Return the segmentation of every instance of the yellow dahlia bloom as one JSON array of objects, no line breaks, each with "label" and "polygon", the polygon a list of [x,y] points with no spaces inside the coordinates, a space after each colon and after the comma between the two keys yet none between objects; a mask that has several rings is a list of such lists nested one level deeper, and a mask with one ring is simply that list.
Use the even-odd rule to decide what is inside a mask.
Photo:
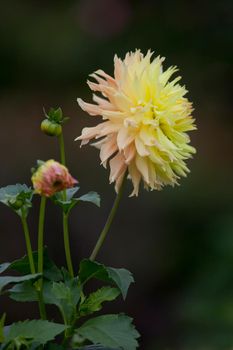
[{"label": "yellow dahlia bloom", "polygon": [[96,82],[87,81],[92,91],[101,93],[103,97],[93,94],[93,101],[97,104],[89,104],[78,98],[79,106],[92,116],[99,116],[103,119],[97,126],[84,128],[81,135],[77,139],[82,141],[81,145],[86,144],[93,139],[101,139],[92,145],[100,149],[100,155],[101,163],[106,167],[108,160],[110,167],[110,183],[115,182],[116,191],[118,191],[126,171],[133,184],[133,191],[131,195],[138,195],[139,185],[142,180],[146,188],[159,190],[165,185],[176,185],[180,176],[185,176],[189,171],[185,163],[186,159],[190,158],[195,151],[193,147],[189,145],[190,139],[187,132],[195,129],[194,120],[191,115],[192,111],[192,105],[185,96],[188,91],[178,83],[181,77],[170,80],[171,76],[177,71],[177,67],[171,67],[164,71],[162,64],[165,58],[157,57],[151,61],[152,54],[149,50],[145,56],[138,50],[126,54],[123,61],[115,55],[114,62],[114,78],[99,69],[91,76]]}]

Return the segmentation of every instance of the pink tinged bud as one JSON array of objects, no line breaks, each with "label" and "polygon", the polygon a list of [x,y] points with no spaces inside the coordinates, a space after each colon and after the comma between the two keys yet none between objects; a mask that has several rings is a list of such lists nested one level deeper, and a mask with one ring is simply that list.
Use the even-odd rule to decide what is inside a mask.
[{"label": "pink tinged bud", "polygon": [[67,168],[58,162],[52,160],[48,160],[38,168],[38,170],[34,173],[32,177],[32,181],[34,188],[35,192],[39,194],[44,196],[49,197],[53,196],[56,192],[59,192],[66,189],[71,188],[79,182],[71,176]]}]

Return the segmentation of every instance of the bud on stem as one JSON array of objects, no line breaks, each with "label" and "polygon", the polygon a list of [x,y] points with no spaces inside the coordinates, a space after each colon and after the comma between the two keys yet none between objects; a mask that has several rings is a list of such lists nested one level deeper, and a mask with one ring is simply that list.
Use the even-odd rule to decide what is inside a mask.
[{"label": "bud on stem", "polygon": [[62,126],[60,124],[53,122],[48,119],[44,119],[41,124],[41,131],[45,133],[46,135],[51,136],[59,136],[62,132]]}]

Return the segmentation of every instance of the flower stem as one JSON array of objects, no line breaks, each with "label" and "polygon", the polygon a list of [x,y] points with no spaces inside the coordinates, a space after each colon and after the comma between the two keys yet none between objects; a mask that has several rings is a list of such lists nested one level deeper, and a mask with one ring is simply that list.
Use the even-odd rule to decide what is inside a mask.
[{"label": "flower stem", "polygon": [[34,263],[32,249],[30,237],[29,230],[27,222],[25,213],[23,209],[22,210],[22,214],[21,219],[24,232],[25,239],[26,243],[27,253],[29,261],[30,268],[31,274],[35,274],[36,272],[35,265]]},{"label": "flower stem", "polygon": [[44,226],[45,212],[46,202],[46,198],[47,197],[43,196],[41,198],[40,210],[39,217],[38,237],[38,273],[43,273],[43,251],[44,233]]},{"label": "flower stem", "polygon": [[59,140],[60,152],[61,160],[61,164],[65,166],[66,164],[65,150],[64,141],[63,133],[61,133],[58,138]]},{"label": "flower stem", "polygon": [[116,213],[119,206],[119,203],[123,193],[124,184],[125,182],[126,177],[125,175],[121,185],[121,186],[115,199],[114,203],[107,220],[105,225],[94,248],[92,253],[89,259],[93,261],[94,261],[97,255],[103,244],[108,233],[114,218]]},{"label": "flower stem", "polygon": [[[44,225],[45,213],[46,201],[46,197],[42,196],[41,199],[40,209],[39,218],[38,237],[38,273],[44,274],[43,273],[43,255],[44,235]],[[44,303],[43,298],[42,289],[43,291],[43,277],[39,282],[39,301],[41,318],[46,320],[46,312]]]},{"label": "flower stem", "polygon": [[[66,259],[68,270],[72,278],[73,276],[74,278],[74,274],[72,262],[70,248],[69,232],[68,223],[68,213],[67,215],[64,211],[63,213],[63,232],[64,244]],[[61,164],[65,166],[66,164],[65,149],[63,133],[62,132],[59,136],[59,141],[61,160]],[[63,200],[66,201],[66,192],[64,189],[63,194]]]},{"label": "flower stem", "polygon": [[[30,270],[32,274],[35,274],[36,272],[35,264],[34,263],[32,249],[30,237],[29,230],[24,209],[22,209],[22,214],[21,219],[24,232],[27,250],[28,259],[29,259]],[[38,298],[40,314],[41,318],[46,319],[45,307],[43,301],[41,293],[41,288],[39,287],[38,289],[38,283],[36,288],[37,290]]]},{"label": "flower stem", "polygon": [[69,234],[68,225],[68,214],[64,213],[63,214],[63,230],[64,244],[66,259],[68,270],[72,278],[74,277],[74,274],[72,262],[70,248]]}]

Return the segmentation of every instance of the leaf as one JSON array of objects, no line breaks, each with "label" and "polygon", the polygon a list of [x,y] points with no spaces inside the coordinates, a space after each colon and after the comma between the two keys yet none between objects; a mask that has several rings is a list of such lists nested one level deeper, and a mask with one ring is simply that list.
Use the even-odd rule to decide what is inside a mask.
[{"label": "leaf", "polygon": [[81,350],[119,350],[119,347],[118,349],[114,348],[107,347],[100,345],[91,345],[78,349]]},{"label": "leaf", "polygon": [[9,284],[14,283],[18,283],[29,280],[34,280],[38,279],[41,275],[42,274],[27,274],[29,275],[21,276],[6,276],[0,277],[0,292],[1,292],[3,288]]},{"label": "leaf", "polygon": [[2,273],[8,269],[8,267],[12,264],[10,263],[6,263],[8,262],[1,264],[0,267],[0,273]]},{"label": "leaf", "polygon": [[24,184],[18,184],[14,185],[10,185],[5,187],[0,188],[0,202],[6,205],[12,209],[20,216],[22,216],[22,209],[24,209],[24,212],[27,216],[28,211],[31,206],[31,203],[33,195],[33,191],[31,188]]},{"label": "leaf", "polygon": [[46,346],[46,350],[65,350],[63,346],[55,343],[50,343]]},{"label": "leaf", "polygon": [[[81,187],[78,186],[68,189],[65,190],[66,194],[66,198],[67,202],[71,202],[70,201],[77,192],[78,192],[80,188]],[[59,201],[63,201],[64,195],[64,191],[59,191],[61,192],[56,192],[54,196],[52,198],[54,201],[59,200]]]},{"label": "leaf", "polygon": [[134,282],[134,279],[131,273],[127,270],[123,268],[118,269],[109,267],[107,267],[107,271],[109,276],[115,283],[121,291],[124,299],[126,298],[129,286],[130,286],[130,284]]},{"label": "leaf", "polygon": [[65,282],[50,282],[44,285],[44,291],[43,289],[44,299],[45,303],[52,304],[56,305],[59,309],[63,317],[66,319],[67,323],[71,321],[74,316],[76,312],[76,307],[80,299],[81,291],[76,278],[75,278]]},{"label": "leaf", "polygon": [[82,316],[90,314],[97,311],[101,310],[102,307],[102,303],[108,301],[112,301],[116,299],[119,295],[120,293],[119,289],[110,287],[109,286],[105,286],[95,292],[91,293],[84,301],[81,305],[79,310],[81,315]]},{"label": "leaf", "polygon": [[4,342],[4,332],[3,332],[6,316],[6,314],[3,314],[0,320],[0,344]]},{"label": "leaf", "polygon": [[79,191],[80,187],[77,186],[66,190],[66,195],[67,201],[70,201],[77,192]]},{"label": "leaf", "polygon": [[86,259],[83,259],[80,264],[79,277],[81,284],[85,284],[89,279],[94,278],[107,282],[115,284],[120,290],[124,299],[126,298],[128,290],[130,284],[134,282],[134,279],[130,271],[122,268],[118,269],[104,266],[104,265],[97,262]]},{"label": "leaf", "polygon": [[100,197],[98,193],[93,191],[92,191],[76,199],[79,201],[90,202],[94,204],[99,207],[100,207]]},{"label": "leaf", "polygon": [[32,281],[25,281],[25,282],[17,284],[7,291],[10,293],[10,298],[16,301],[21,302],[27,302],[36,301],[38,300],[38,296],[34,285]]},{"label": "leaf", "polygon": [[78,198],[73,198],[73,197],[79,189],[79,187],[75,187],[75,188],[67,190],[66,193],[67,197],[65,201],[64,201],[62,192],[59,192],[52,197],[53,200],[55,204],[57,204],[63,209],[64,213],[69,214],[69,213],[73,207],[77,205],[80,201],[93,203],[99,207],[100,205],[100,197],[98,193],[92,191]]},{"label": "leaf", "polygon": [[81,284],[84,284],[89,280],[93,278],[95,278],[107,281],[108,282],[110,281],[106,270],[104,265],[97,262],[86,259],[85,259],[80,262],[79,271],[79,277]]},{"label": "leaf", "polygon": [[100,344],[106,347],[127,350],[136,350],[138,346],[137,338],[139,338],[139,334],[132,323],[132,319],[125,315],[116,315],[107,315],[101,316],[91,319],[84,323],[81,327],[77,329],[78,334],[95,344]]},{"label": "leaf", "polygon": [[23,192],[31,192],[31,190],[27,185],[23,184],[18,184],[14,185],[9,185],[5,187],[0,188],[0,202],[5,203],[3,204],[8,204],[9,199],[14,198],[19,194]]},{"label": "leaf", "polygon": [[[55,264],[49,257],[47,248],[45,246],[43,256],[44,254],[44,270],[43,274],[45,278],[50,279],[48,280],[58,281],[62,279],[62,274],[61,272]],[[25,255],[25,256],[19,259],[14,261],[10,264],[8,268],[19,272],[25,274],[29,274],[30,272],[30,267],[29,260],[27,255]],[[38,259],[38,252],[34,250],[33,254],[33,258],[36,269],[37,269]]]},{"label": "leaf", "polygon": [[7,334],[5,334],[5,343],[13,343],[17,341],[17,343],[22,342],[24,345],[26,340],[27,344],[36,343],[43,345],[52,340],[59,334],[63,332],[67,327],[63,325],[43,320],[26,320],[26,321],[14,323],[11,325],[9,330]]}]

